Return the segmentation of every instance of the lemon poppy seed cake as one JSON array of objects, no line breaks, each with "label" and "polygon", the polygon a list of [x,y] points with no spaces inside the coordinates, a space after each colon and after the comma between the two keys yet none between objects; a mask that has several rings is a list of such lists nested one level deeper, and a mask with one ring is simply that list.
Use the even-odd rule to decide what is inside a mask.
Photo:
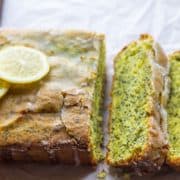
[{"label": "lemon poppy seed cake", "polygon": [[104,36],[100,34],[81,32],[38,31],[8,30],[0,30],[0,63],[4,65],[0,69],[0,92],[1,96],[0,103],[0,160],[35,161],[48,161],[75,164],[95,164],[102,159],[101,147],[102,135],[101,125],[102,121],[101,110],[102,99],[105,68],[105,53]]},{"label": "lemon poppy seed cake", "polygon": [[108,146],[107,161],[111,166],[126,168],[130,170],[134,170],[138,173],[145,173],[152,172],[160,168],[165,158],[167,150],[166,114],[165,107],[168,95],[168,60],[159,45],[155,43],[152,37],[148,35],[142,35],[139,40],[131,43],[120,52],[116,57],[114,61],[114,76],[112,88],[112,99],[110,121],[110,134]]},{"label": "lemon poppy seed cake", "polygon": [[170,70],[171,86],[170,97],[168,103],[167,109],[168,113],[168,124],[169,142],[169,150],[167,158],[167,163],[171,166],[178,170],[180,170],[180,52],[176,52],[169,56],[170,60]]}]

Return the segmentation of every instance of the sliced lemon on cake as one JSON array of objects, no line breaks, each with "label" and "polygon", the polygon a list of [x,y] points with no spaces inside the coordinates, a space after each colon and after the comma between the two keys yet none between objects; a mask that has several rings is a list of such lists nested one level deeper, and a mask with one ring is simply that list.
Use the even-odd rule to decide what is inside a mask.
[{"label": "sliced lemon on cake", "polygon": [[11,83],[22,84],[31,83],[37,81],[41,79],[47,74],[49,70],[49,66],[46,55],[39,51],[35,49],[27,47],[21,46],[11,46],[5,48],[0,51],[0,79],[2,79]]},{"label": "sliced lemon on cake", "polygon": [[6,94],[10,86],[10,84],[2,80],[0,80],[0,98]]}]

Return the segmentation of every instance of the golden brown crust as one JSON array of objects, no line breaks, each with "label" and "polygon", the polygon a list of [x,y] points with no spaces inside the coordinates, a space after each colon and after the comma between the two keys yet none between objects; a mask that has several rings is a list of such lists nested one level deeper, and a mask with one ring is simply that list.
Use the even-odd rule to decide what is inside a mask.
[{"label": "golden brown crust", "polygon": [[3,161],[15,161],[44,162],[50,162],[57,163],[55,162],[66,164],[77,164],[75,165],[84,164],[94,164],[94,162],[92,162],[92,157],[90,156],[90,152],[86,149],[82,149],[78,147],[72,143],[72,145],[69,141],[68,143],[59,145],[50,149],[48,148],[51,148],[47,146],[43,146],[40,144],[29,144],[28,146],[22,145],[23,146],[16,145],[1,147],[0,150],[0,160]]},{"label": "golden brown crust", "polygon": [[[150,106],[151,112],[148,125],[149,127],[149,139],[147,144],[143,151],[139,152],[135,152],[131,157],[123,162],[118,162],[114,164],[109,157],[109,152],[107,153],[106,160],[109,165],[116,167],[121,167],[126,169],[133,170],[138,174],[142,174],[146,173],[153,172],[160,169],[160,168],[164,162],[167,152],[168,147],[167,140],[167,136],[166,127],[166,119],[162,118],[162,117],[161,113],[157,111],[157,108],[155,103],[158,99],[153,99],[150,101],[151,107]],[[154,86],[161,86],[160,88],[164,90],[164,84],[166,83],[161,81],[169,81],[168,78],[168,60],[166,56],[160,47],[158,45],[158,51],[156,46],[154,46],[155,55],[157,59],[155,60],[157,64],[163,66],[166,72],[164,78],[157,78],[153,83]],[[151,35],[146,34],[142,34],[144,35],[141,35],[139,40],[152,39]],[[130,45],[127,45],[118,53],[114,60],[114,66],[116,62],[119,58],[120,54]],[[110,106],[109,127],[109,133],[110,131],[110,127],[112,122],[111,119],[111,109],[112,103]],[[159,72],[161,76],[160,77],[162,76],[162,72]],[[135,41],[131,43],[137,43],[137,41]],[[168,95],[165,97],[164,98],[168,98]],[[164,105],[162,108],[163,108],[164,111]],[[114,78],[113,76],[113,80],[114,82]],[[107,150],[110,151],[110,149]],[[167,83],[168,86],[168,82]]]},{"label": "golden brown crust", "polygon": [[180,157],[174,157],[174,158],[167,156],[166,163],[171,167],[177,171],[180,172]]},{"label": "golden brown crust", "polygon": [[172,53],[168,55],[170,61],[171,63],[171,58],[172,56],[176,56],[176,55],[180,54],[180,50],[177,50]]},{"label": "golden brown crust", "polygon": [[[79,140],[76,132],[76,128],[74,132],[74,129],[72,125],[73,130],[70,131],[66,126],[70,126],[67,121],[66,124],[59,124],[54,127],[53,134],[45,134],[50,138],[47,140],[41,140],[44,135],[40,135],[36,134],[36,136],[31,136],[31,134],[26,133],[20,134],[22,133],[17,133],[18,137],[15,142],[14,136],[13,138],[14,133],[9,135],[5,140],[1,133],[0,160],[10,160],[35,161],[39,162],[43,161],[52,162],[56,162],[76,164],[92,164],[93,162],[92,158],[90,155],[90,151],[88,148],[87,134],[84,134],[84,140],[81,134]],[[54,117],[51,115],[46,116],[45,114],[30,114],[26,115],[21,115],[17,121],[19,121],[16,123],[20,128],[21,122],[28,121],[35,121],[46,128],[46,124],[58,117]],[[86,129],[88,127],[82,124],[83,128]],[[72,133],[75,133],[73,138]],[[40,130],[40,127],[37,128]],[[83,133],[85,132],[83,129]],[[45,121],[48,120],[48,122]]]}]

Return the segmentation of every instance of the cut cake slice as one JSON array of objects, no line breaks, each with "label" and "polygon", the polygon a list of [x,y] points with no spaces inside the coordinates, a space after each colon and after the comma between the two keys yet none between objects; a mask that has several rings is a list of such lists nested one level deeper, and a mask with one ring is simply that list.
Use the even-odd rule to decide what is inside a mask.
[{"label": "cut cake slice", "polygon": [[167,163],[171,166],[180,171],[180,52],[174,52],[173,54],[169,56],[170,62],[170,72],[171,86],[170,97],[168,103],[167,109],[168,115],[168,124],[169,144],[169,150],[167,158]]},{"label": "cut cake slice", "polygon": [[114,64],[114,75],[112,89],[112,96],[111,113],[109,123],[110,134],[108,147],[107,162],[112,166],[126,168],[135,170],[138,173],[143,173],[152,172],[160,168],[163,163],[164,162],[168,146],[167,139],[167,130],[166,113],[165,108],[168,95],[168,60],[159,45],[155,42],[151,36],[147,35],[141,35],[140,39],[131,43],[126,47],[115,57]]}]

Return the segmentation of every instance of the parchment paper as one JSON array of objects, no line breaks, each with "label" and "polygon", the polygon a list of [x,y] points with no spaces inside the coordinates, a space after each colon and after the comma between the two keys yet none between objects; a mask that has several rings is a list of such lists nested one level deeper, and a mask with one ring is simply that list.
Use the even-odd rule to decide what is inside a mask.
[{"label": "parchment paper", "polygon": [[[110,100],[108,95],[111,84],[111,80],[113,72],[112,65],[112,61],[114,56],[121,48],[132,40],[136,40],[140,33],[149,33],[154,36],[155,39],[160,42],[162,46],[167,53],[180,49],[180,0],[4,0],[2,20],[2,27],[9,28],[28,28],[45,29],[54,28],[64,30],[83,30],[100,32],[106,34],[107,54],[107,81],[105,107],[104,119],[105,128],[107,123],[108,112],[106,107],[108,106]],[[36,179],[40,180],[59,179],[96,179],[96,167],[77,167],[57,165],[28,164],[26,163],[20,164],[14,163],[8,164],[0,164],[0,179],[7,180],[21,180]],[[146,179],[180,179],[180,175],[166,168],[155,176],[147,176]],[[121,174],[116,172],[110,172],[106,179],[119,179],[125,177]],[[97,169],[99,171],[104,168],[107,169],[104,165],[100,165]],[[133,177],[133,179],[144,179],[144,177]],[[105,132],[107,131],[106,127]]]}]

